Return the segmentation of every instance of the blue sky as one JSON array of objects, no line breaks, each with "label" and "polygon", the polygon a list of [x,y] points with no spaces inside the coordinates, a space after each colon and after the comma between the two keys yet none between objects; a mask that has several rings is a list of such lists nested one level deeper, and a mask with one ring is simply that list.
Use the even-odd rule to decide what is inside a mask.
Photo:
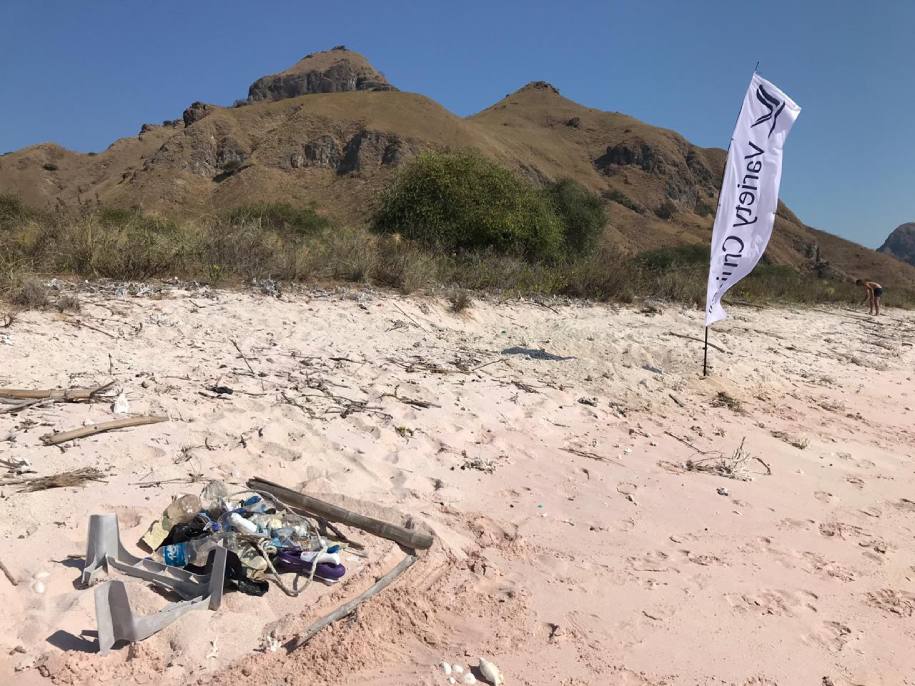
[{"label": "blue sky", "polygon": [[305,54],[341,44],[361,52],[399,88],[426,94],[462,116],[486,107],[530,80],[549,80],[566,96],[591,107],[627,113],[647,122],[677,130],[698,145],[726,147],[745,86],[758,59],[761,73],[791,95],[804,109],[787,143],[781,196],[806,222],[875,248],[898,223],[915,220],[915,6],[911,0],[806,0],[753,2],[620,0],[548,1],[305,2],[209,0],[140,2],[133,0],[1,0],[0,5],[0,152],[47,140],[81,151],[101,150],[118,137],[136,134],[141,124],[176,117],[194,99],[226,104],[246,95],[248,84],[258,77],[287,67]]}]

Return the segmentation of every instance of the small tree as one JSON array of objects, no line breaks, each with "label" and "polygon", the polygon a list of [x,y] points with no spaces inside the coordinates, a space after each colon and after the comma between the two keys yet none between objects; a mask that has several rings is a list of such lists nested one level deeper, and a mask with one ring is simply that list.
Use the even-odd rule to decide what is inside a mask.
[{"label": "small tree", "polygon": [[548,187],[547,192],[555,210],[563,223],[565,244],[568,251],[575,254],[584,254],[591,251],[607,222],[606,212],[599,197],[571,179],[563,179]]}]

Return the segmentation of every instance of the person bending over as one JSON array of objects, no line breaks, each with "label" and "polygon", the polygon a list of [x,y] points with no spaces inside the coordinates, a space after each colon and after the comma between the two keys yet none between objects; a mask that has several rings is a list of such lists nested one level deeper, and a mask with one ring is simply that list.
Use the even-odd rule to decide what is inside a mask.
[{"label": "person bending over", "polygon": [[869,313],[879,315],[880,313],[880,301],[883,291],[882,286],[878,283],[871,281],[865,281],[858,279],[855,284],[861,286],[865,289],[866,294],[864,302],[868,303],[869,307]]}]

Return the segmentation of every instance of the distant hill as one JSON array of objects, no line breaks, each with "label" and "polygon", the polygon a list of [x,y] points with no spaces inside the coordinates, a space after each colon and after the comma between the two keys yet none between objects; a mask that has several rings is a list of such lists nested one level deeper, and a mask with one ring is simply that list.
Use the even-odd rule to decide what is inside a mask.
[{"label": "distant hill", "polygon": [[[260,79],[250,86],[248,98],[231,107],[195,102],[178,119],[143,126],[137,136],[118,140],[102,153],[79,154],[47,142],[0,156],[0,193],[14,193],[32,207],[74,210],[87,203],[139,208],[174,216],[194,216],[256,202],[314,203],[339,222],[365,223],[377,205],[378,194],[390,181],[398,166],[423,150],[473,148],[538,183],[570,177],[604,197],[609,215],[608,237],[629,253],[685,243],[708,243],[726,151],[695,146],[674,131],[654,127],[623,114],[592,109],[569,100],[550,84],[534,81],[473,116],[460,118],[425,96],[399,91],[361,55],[342,48],[309,55],[288,69]],[[806,225],[782,204],[767,257],[770,261],[845,277],[867,276],[888,283],[915,283],[915,267]]]},{"label": "distant hill", "polygon": [[883,244],[878,250],[879,252],[890,255],[911,265],[915,265],[915,222],[909,222],[899,226],[891,233]]}]

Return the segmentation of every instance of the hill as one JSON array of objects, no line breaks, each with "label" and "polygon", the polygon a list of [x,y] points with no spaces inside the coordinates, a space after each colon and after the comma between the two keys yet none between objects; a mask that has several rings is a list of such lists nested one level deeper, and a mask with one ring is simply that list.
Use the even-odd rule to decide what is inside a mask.
[{"label": "hill", "polygon": [[[534,81],[472,117],[460,118],[425,96],[399,91],[360,54],[341,48],[307,56],[287,70],[257,80],[249,89],[249,98],[230,107],[196,102],[178,119],[143,126],[136,137],[118,140],[102,153],[79,154],[48,143],[0,156],[0,193],[13,193],[34,208],[73,210],[91,204],[141,208],[171,216],[199,215],[256,202],[314,203],[339,222],[364,224],[398,166],[422,150],[473,148],[539,183],[569,176],[604,197],[609,215],[608,238],[630,254],[664,246],[708,242],[725,155],[724,150],[696,147],[676,132],[651,126],[626,115],[587,108],[564,97],[550,84]],[[771,262],[843,276],[866,276],[890,284],[915,282],[915,267],[807,226],[782,204],[767,257]]]},{"label": "hill", "polygon": [[888,237],[878,250],[878,252],[890,255],[911,265],[915,265],[915,222],[909,222],[898,226]]}]

